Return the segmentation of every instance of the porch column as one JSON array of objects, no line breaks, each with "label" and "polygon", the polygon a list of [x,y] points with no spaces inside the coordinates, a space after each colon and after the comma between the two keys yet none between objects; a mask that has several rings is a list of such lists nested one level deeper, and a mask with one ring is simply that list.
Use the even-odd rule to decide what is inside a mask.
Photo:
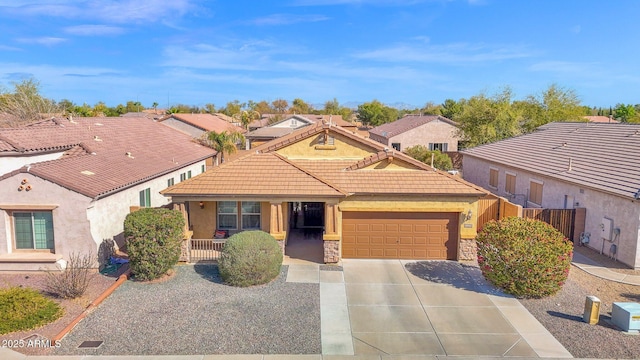
[{"label": "porch column", "polygon": [[184,203],[173,203],[173,210],[181,211],[184,221],[183,234],[183,240],[181,246],[181,253],[179,261],[183,261],[189,263],[190,261],[190,242],[193,232],[189,230],[189,225],[188,212],[186,211],[186,207]]},{"label": "porch column", "polygon": [[325,203],[325,222],[323,238],[324,256],[324,263],[335,263],[339,261],[340,257],[339,250],[340,252],[340,235],[337,228],[338,217],[337,205]]},{"label": "porch column", "polygon": [[269,233],[277,240],[284,240],[284,218],[283,214],[282,203],[271,203],[270,220],[270,224]]}]

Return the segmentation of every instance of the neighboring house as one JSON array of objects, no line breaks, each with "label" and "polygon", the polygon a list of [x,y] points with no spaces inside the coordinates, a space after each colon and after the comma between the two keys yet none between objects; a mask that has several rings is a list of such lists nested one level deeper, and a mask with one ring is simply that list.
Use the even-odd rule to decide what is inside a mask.
[{"label": "neighboring house", "polygon": [[[245,134],[246,142],[246,148],[250,149],[270,141],[291,133],[296,130],[303,127],[319,123],[331,123],[342,127],[350,131],[355,132],[357,128],[355,124],[344,121],[340,115],[321,115],[299,114],[278,115],[272,114],[265,114],[261,120],[254,121],[249,127],[251,129],[253,124],[253,130]],[[257,127],[265,119],[273,119],[277,116],[284,116],[283,119],[274,123]]]},{"label": "neighboring house", "polygon": [[398,151],[404,151],[408,148],[418,145],[424,146],[431,150],[439,150],[442,152],[454,152],[458,150],[458,143],[461,139],[458,135],[458,127],[454,121],[438,115],[415,115],[409,114],[393,122],[381,125],[369,130],[369,137],[373,140],[385,145]]},{"label": "neighboring house", "polygon": [[214,154],[212,150],[193,142],[191,137],[154,121],[143,117],[92,118],[53,119],[27,127],[0,129],[0,162],[3,168],[0,178],[0,270],[13,271],[63,268],[71,253],[99,255],[102,259],[110,254],[110,248],[124,246],[123,223],[131,208],[168,205],[168,199],[158,193],[162,189],[203,172]]},{"label": "neighboring house", "polygon": [[618,120],[614,120],[612,116],[585,116],[583,117],[589,121],[589,122],[600,123],[620,123]]},{"label": "neighboring house", "polygon": [[169,126],[186,133],[195,138],[198,138],[206,132],[213,131],[220,133],[225,131],[245,133],[246,130],[238,126],[231,123],[225,118],[216,115],[208,114],[188,114],[177,113],[164,116],[159,121]]},{"label": "neighboring house", "polygon": [[640,269],[640,125],[566,122],[568,123],[548,123],[532,133],[473,148],[463,151],[463,178],[525,207],[566,208],[582,207],[586,209],[585,233],[591,234],[587,246],[611,256],[631,267]]},{"label": "neighboring house", "polygon": [[[390,150],[385,151],[385,146],[362,137],[338,126],[318,122],[255,148],[247,155],[228,162],[208,172],[161,191],[175,203],[187,203],[189,222],[192,227],[194,239],[211,239],[216,230],[225,230],[232,233],[244,230],[259,229],[270,233],[285,246],[290,228],[318,229],[322,235],[325,262],[333,263],[342,258],[449,259],[475,259],[475,247],[477,200],[489,192],[459,178],[432,168],[404,154]],[[292,219],[302,211],[302,219],[296,222]]]}]

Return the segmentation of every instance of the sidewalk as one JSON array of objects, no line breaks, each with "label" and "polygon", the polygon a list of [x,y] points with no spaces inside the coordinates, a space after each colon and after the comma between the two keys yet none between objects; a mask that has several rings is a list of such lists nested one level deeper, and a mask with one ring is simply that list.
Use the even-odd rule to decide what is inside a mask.
[{"label": "sidewalk", "polygon": [[579,253],[574,252],[573,257],[572,264],[588,273],[601,278],[622,283],[640,286],[640,276],[636,275],[629,275],[614,271],[591,259]]}]

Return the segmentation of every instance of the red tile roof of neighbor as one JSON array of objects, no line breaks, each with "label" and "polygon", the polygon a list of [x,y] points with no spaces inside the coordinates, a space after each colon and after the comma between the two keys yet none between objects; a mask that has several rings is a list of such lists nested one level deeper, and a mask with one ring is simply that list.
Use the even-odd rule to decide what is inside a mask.
[{"label": "red tile roof of neighbor", "polygon": [[220,133],[224,131],[235,131],[243,133],[247,131],[241,127],[232,124],[221,117],[210,114],[188,114],[176,113],[174,114],[167,115],[158,121],[164,121],[171,118],[181,121],[196,127],[205,131],[214,131]]},{"label": "red tile roof of neighbor", "polygon": [[409,114],[395,121],[381,125],[369,130],[369,133],[380,136],[387,139],[433,121],[442,121],[454,126],[458,126],[455,122],[445,117],[438,115],[415,115]]},{"label": "red tile roof of neighbor", "polygon": [[[344,197],[350,194],[436,195],[454,195],[481,196],[487,194],[486,190],[444,172],[430,168],[429,166],[399,152],[385,151],[383,145],[362,137],[340,127],[316,123],[255,148],[247,155],[193,178],[175,185],[163,191],[166,196],[221,196],[292,195],[335,196]],[[365,148],[371,148],[371,155],[360,160],[346,159],[288,159],[275,152],[280,149],[312,136],[316,136],[327,129],[332,136],[345,137],[358,142]],[[389,170],[373,170],[364,167],[383,161],[389,161],[392,156],[394,161],[405,163],[410,169]]]},{"label": "red tile roof of neighbor", "polygon": [[619,121],[611,118],[607,116],[585,116],[583,117],[589,121],[589,122],[602,123],[619,123]]},{"label": "red tile roof of neighbor", "polygon": [[634,198],[640,189],[640,124],[619,124],[576,122],[566,122],[562,123],[551,123],[541,126],[536,132],[469,149],[462,151],[464,157],[470,156],[578,185],[592,188],[630,198]]},{"label": "red tile roof of neighbor", "polygon": [[12,152],[36,152],[56,150],[67,150],[62,158],[33,164],[19,170],[23,172],[27,172],[89,197],[96,198],[105,196],[149,179],[168,173],[213,156],[213,150],[193,142],[190,136],[149,119],[141,117],[126,118],[115,117],[111,118],[75,118],[71,121],[59,119],[60,125],[40,126],[9,129],[0,129],[0,145],[4,139],[12,146]]},{"label": "red tile roof of neighbor", "polygon": [[293,117],[301,117],[306,119],[313,123],[323,122],[323,121],[328,123],[330,121],[334,124],[340,126],[348,128],[356,127],[356,124],[344,120],[341,115],[308,114],[263,114],[261,118],[253,121],[249,126],[251,128],[256,128],[265,127],[269,126],[269,122],[276,118],[282,119],[277,122],[282,121],[289,119]]}]

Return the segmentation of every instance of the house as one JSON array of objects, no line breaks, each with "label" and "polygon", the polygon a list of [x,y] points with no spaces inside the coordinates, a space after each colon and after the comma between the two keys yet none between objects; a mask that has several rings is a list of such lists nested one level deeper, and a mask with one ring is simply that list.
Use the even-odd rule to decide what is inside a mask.
[{"label": "house", "polygon": [[458,133],[458,127],[454,121],[438,115],[415,115],[409,114],[393,122],[381,125],[369,130],[369,137],[373,140],[385,145],[398,151],[404,151],[408,148],[418,145],[424,146],[431,150],[438,150],[442,152],[454,152],[458,150],[458,143],[460,140]]},{"label": "house", "polygon": [[189,180],[163,190],[162,194],[171,198],[173,203],[186,204],[194,239],[211,239],[215,231],[223,230],[231,233],[258,228],[273,235],[286,250],[290,233],[297,228],[321,234],[320,258],[331,264],[342,258],[447,259],[475,259],[476,216],[478,199],[487,194],[486,190],[428,166],[402,153],[386,149],[384,145],[364,138],[339,126],[318,122],[294,131],[277,139],[258,146],[247,155],[233,160]]},{"label": "house", "polygon": [[546,124],[532,133],[469,149],[463,151],[463,178],[525,207],[538,207],[555,209],[580,207],[586,208],[585,231],[583,238],[585,245],[608,255],[633,268],[640,268],[640,133],[640,125],[624,124],[566,122]]},{"label": "house", "polygon": [[271,120],[284,115],[275,114],[265,114],[261,119],[253,122],[249,127],[251,129],[253,124],[253,130],[245,134],[246,141],[246,148],[250,149],[293,132],[297,129],[314,124],[325,122],[340,126],[353,132],[357,129],[355,124],[343,120],[341,115],[319,115],[301,114],[285,115],[282,119],[271,124],[263,125],[257,128],[256,126],[263,124],[265,119]]},{"label": "house", "polygon": [[223,118],[217,115],[207,114],[190,114],[174,113],[163,117],[158,120],[168,126],[186,133],[194,138],[198,138],[206,132],[213,131],[220,133],[226,131],[244,133],[247,131],[239,126],[233,124],[227,121],[227,117]]},{"label": "house", "polygon": [[620,123],[620,121],[616,120],[611,116],[584,116],[585,119],[590,122],[599,123]]},{"label": "house", "polygon": [[123,221],[132,208],[167,205],[170,200],[159,194],[160,190],[205,171],[207,163],[211,164],[215,153],[210,149],[193,142],[191,137],[162,124],[143,117],[92,118],[53,119],[25,127],[0,129],[0,162],[2,169],[0,176],[0,270],[16,271],[64,268],[70,254],[97,254],[103,261],[112,249],[124,246]]}]

